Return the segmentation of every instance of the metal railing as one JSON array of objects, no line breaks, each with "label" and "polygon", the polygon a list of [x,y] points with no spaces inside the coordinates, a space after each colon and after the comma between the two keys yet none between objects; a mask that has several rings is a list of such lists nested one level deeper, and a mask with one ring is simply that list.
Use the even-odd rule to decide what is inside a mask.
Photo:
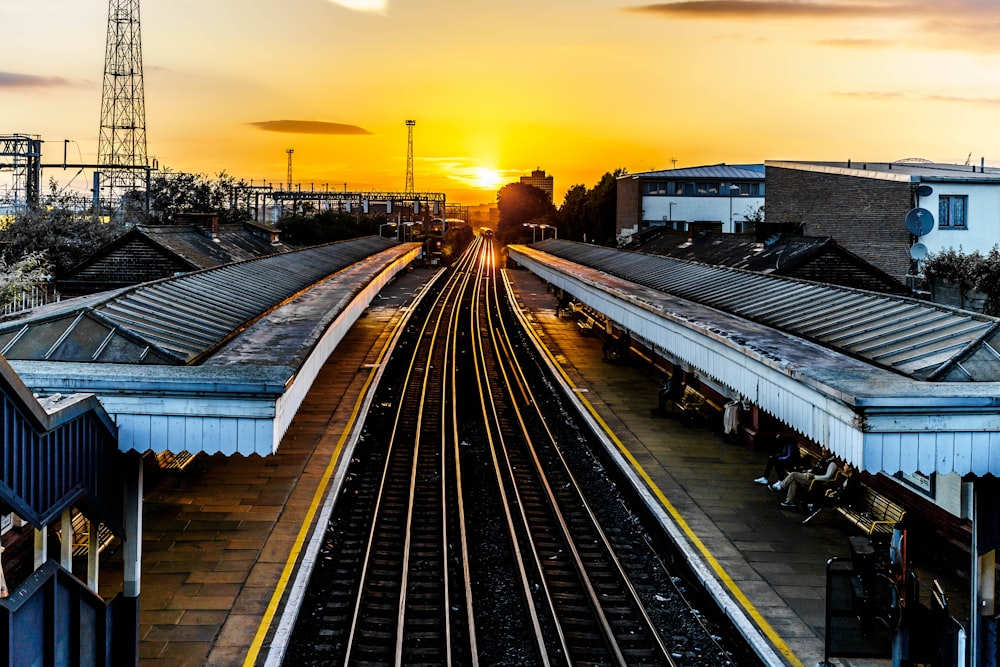
[{"label": "metal railing", "polygon": [[34,286],[29,290],[23,291],[4,304],[0,310],[0,315],[6,316],[25,311],[33,308],[51,303],[60,302],[61,296],[58,291],[49,289],[42,287]]}]

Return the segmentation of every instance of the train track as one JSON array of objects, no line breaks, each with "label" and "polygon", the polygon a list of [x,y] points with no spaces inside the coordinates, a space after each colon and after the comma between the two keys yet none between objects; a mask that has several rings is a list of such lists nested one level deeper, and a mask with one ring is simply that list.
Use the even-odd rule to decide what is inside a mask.
[{"label": "train track", "polygon": [[432,296],[422,299],[406,324],[408,335],[392,355],[330,521],[325,547],[286,654],[290,664],[460,665],[541,664],[672,665],[676,662],[648,608],[654,596],[648,583],[633,584],[648,576],[620,526],[605,529],[575,474],[561,443],[567,441],[566,414],[547,411],[554,391],[539,364],[534,363],[512,307],[510,289],[497,265],[493,242],[477,239]]}]

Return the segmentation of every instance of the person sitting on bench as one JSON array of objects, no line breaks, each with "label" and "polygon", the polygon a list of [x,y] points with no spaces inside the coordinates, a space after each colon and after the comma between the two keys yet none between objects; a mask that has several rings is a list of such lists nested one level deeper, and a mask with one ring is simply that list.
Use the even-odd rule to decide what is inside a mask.
[{"label": "person sitting on bench", "polygon": [[681,400],[684,390],[684,386],[680,380],[676,377],[676,373],[663,376],[663,383],[661,387],[658,391],[658,402],[657,407],[652,412],[657,415],[668,415],[672,402],[676,404]]},{"label": "person sitting on bench", "polygon": [[807,472],[792,471],[784,479],[770,486],[771,489],[777,492],[786,491],[786,499],[779,504],[784,508],[793,508],[798,506],[797,498],[802,490],[808,490],[813,481],[826,482],[834,480],[838,472],[837,462],[828,449],[824,446],[821,450],[821,460],[813,469]]},{"label": "person sitting on bench", "polygon": [[758,484],[765,485],[770,484],[770,475],[773,469],[777,474],[779,480],[784,478],[790,472],[798,468],[801,462],[798,444],[793,438],[785,436],[775,436],[780,449],[769,456],[762,476],[753,481]]}]

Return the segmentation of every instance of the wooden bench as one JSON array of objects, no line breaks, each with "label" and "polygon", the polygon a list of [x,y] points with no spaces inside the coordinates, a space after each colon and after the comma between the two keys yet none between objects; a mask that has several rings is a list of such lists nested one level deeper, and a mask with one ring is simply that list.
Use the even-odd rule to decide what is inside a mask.
[{"label": "wooden bench", "polygon": [[866,486],[861,486],[857,492],[857,498],[848,506],[839,505],[835,506],[837,512],[869,537],[883,539],[891,536],[894,527],[904,519],[906,510],[887,497]]},{"label": "wooden bench", "polygon": [[796,468],[798,470],[807,471],[811,470],[819,464],[821,460],[819,455],[805,446],[800,444],[799,447],[799,462]]},{"label": "wooden bench", "polygon": [[[89,543],[89,530],[87,517],[79,511],[72,510],[72,517],[71,522],[73,533],[72,556],[77,557],[83,556],[88,553]],[[104,551],[114,538],[114,534],[109,529],[106,524],[100,523],[98,530],[98,553]]]},{"label": "wooden bench", "polygon": [[582,333],[587,334],[591,334],[592,332],[594,321],[589,315],[583,313],[578,317],[577,321],[577,325],[581,330]]},{"label": "wooden bench", "polygon": [[705,397],[689,387],[685,387],[684,393],[681,400],[675,404],[676,409],[682,414],[688,416],[701,415],[701,410],[705,403]]},{"label": "wooden bench", "polygon": [[185,450],[175,454],[174,452],[165,451],[154,454],[158,467],[164,470],[174,470],[179,471],[183,470],[191,464],[197,456]]}]

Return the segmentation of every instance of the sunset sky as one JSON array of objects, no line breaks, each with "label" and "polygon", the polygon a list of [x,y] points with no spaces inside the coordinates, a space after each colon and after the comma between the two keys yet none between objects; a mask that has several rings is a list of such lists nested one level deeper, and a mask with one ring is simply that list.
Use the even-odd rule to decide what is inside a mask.
[{"label": "sunset sky", "polygon": [[[407,119],[414,119],[415,189],[447,194],[449,202],[492,203],[498,187],[539,167],[554,176],[557,206],[571,185],[593,186],[603,173],[621,167],[634,172],[708,164],[788,159],[881,161],[917,157],[939,161],[1000,163],[1000,4],[994,0],[817,0],[811,1],[701,0],[652,4],[614,0],[509,0],[163,0],[141,4],[148,151],[163,167],[213,176],[222,170],[241,179],[284,181],[291,147],[295,182],[355,190],[403,190],[405,182]],[[66,138],[70,161],[96,162],[108,6],[106,0],[0,0],[6,54],[0,65],[0,134],[33,133],[45,139],[44,161],[61,161]],[[46,169],[45,179],[71,180],[75,173]],[[72,188],[89,189],[89,173],[73,178]]]}]

